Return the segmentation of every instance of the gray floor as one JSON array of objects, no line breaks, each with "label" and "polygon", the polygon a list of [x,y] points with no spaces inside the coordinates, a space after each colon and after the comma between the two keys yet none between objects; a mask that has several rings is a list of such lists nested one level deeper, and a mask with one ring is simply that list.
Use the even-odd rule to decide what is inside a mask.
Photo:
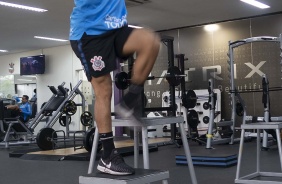
[{"label": "gray floor", "polygon": [[[87,174],[88,165],[88,161],[50,161],[26,160],[19,158],[10,158],[8,153],[17,149],[22,149],[26,147],[20,148],[0,149],[0,184],[78,184],[79,176]],[[161,146],[158,151],[150,153],[150,163],[151,169],[160,169],[169,170],[170,175],[169,184],[187,184],[191,182],[187,166],[180,166],[175,164],[175,155],[184,154],[183,148],[178,148],[174,145],[167,145],[165,146]],[[226,168],[222,168],[201,166],[195,166],[196,176],[199,184],[216,184],[214,183],[229,184],[234,183],[236,171],[236,166]],[[275,148],[262,152],[262,165],[263,171],[269,171],[280,172],[281,170],[279,164],[278,150]],[[243,165],[242,174],[247,174],[254,171],[256,162],[255,160],[256,154],[255,141],[245,144],[244,150]],[[200,152],[206,152],[205,148],[193,142],[189,142],[192,154],[197,154]],[[228,150],[232,152],[237,152],[239,145],[224,145],[223,146],[215,145],[216,150]],[[128,164],[133,165],[133,156],[128,156],[124,158]],[[142,158],[140,155],[140,163],[142,167]],[[156,184],[162,182],[154,182]]]}]

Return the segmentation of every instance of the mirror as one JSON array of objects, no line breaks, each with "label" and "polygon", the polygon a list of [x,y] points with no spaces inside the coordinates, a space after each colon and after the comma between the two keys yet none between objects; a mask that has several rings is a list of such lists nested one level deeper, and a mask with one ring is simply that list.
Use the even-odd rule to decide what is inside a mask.
[{"label": "mirror", "polygon": [[27,95],[31,98],[33,97],[34,93],[34,89],[36,89],[36,76],[34,75],[22,76],[18,74],[14,74],[16,75],[12,75],[0,76],[0,98],[12,98],[15,96],[20,97],[23,95]]},{"label": "mirror", "polygon": [[14,76],[15,75],[8,75],[6,76],[0,76],[0,98],[11,98],[15,93]]}]

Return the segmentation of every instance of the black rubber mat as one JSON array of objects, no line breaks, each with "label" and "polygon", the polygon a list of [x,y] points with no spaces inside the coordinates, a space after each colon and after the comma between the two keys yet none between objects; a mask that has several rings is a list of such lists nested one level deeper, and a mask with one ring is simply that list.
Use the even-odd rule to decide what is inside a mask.
[{"label": "black rubber mat", "polygon": [[[221,156],[223,157],[213,155],[209,156],[201,157],[203,156],[192,156],[192,159],[193,165],[201,166],[205,166],[224,167],[228,167],[233,166],[237,164],[237,154],[234,155],[225,156]],[[175,157],[177,166],[178,165],[187,165],[186,155],[176,155]]]},{"label": "black rubber mat", "polygon": [[21,156],[20,159],[29,160],[34,160],[49,161],[60,161],[64,159],[64,156],[60,155],[50,155],[34,154],[25,154]]},{"label": "black rubber mat", "polygon": [[9,157],[13,157],[18,158],[28,153],[32,152],[41,151],[38,147],[36,148],[22,149],[21,149],[14,151],[13,151],[9,153]]},{"label": "black rubber mat", "polygon": [[[191,158],[192,156],[193,165],[201,166],[222,167],[227,167],[234,166],[237,164],[237,160],[238,148],[237,146],[227,144],[219,145],[212,145],[215,147],[212,149],[206,149],[205,146],[200,146],[192,142],[190,142]],[[187,165],[187,161],[185,155],[177,155],[176,154],[175,159],[177,165]]]}]

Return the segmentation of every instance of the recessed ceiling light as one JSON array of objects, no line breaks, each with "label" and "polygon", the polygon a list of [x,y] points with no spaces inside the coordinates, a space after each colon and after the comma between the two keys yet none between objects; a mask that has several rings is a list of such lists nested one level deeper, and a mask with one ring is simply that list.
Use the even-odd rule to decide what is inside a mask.
[{"label": "recessed ceiling light", "polygon": [[219,28],[220,27],[216,24],[212,24],[204,26],[204,29],[209,32],[217,31]]},{"label": "recessed ceiling light", "polygon": [[52,41],[56,41],[65,42],[70,40],[61,39],[55,38],[46,37],[38,36],[34,36],[34,38],[41,39],[50,40]]},{"label": "recessed ceiling light", "polygon": [[271,7],[267,5],[255,0],[239,0],[241,1],[254,6],[262,9],[270,8]]},{"label": "recessed ceiling light", "polygon": [[0,52],[9,52],[6,50],[0,50]]},{"label": "recessed ceiling light", "polygon": [[18,4],[3,2],[5,1],[0,1],[0,5],[11,7],[16,8],[27,10],[39,12],[44,12],[49,11],[44,9],[33,7],[27,6]]}]

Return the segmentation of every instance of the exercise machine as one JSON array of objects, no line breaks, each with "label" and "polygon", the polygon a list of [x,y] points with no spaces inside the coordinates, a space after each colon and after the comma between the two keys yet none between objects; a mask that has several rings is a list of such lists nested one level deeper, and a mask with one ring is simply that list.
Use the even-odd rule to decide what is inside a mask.
[{"label": "exercise machine", "polygon": [[[36,138],[36,142],[39,148],[43,150],[48,150],[53,149],[58,142],[63,141],[64,143],[69,140],[70,134],[75,132],[69,130],[69,125],[71,120],[70,116],[74,115],[77,110],[77,106],[81,105],[84,112],[85,108],[85,101],[84,97],[81,92],[78,88],[82,81],[79,81],[74,88],[69,91],[61,86],[58,87],[60,93],[48,103],[43,106],[44,114],[47,114],[51,117],[47,121],[44,127],[37,133]],[[66,131],[60,130],[56,131],[52,128],[59,119],[65,123],[60,124],[66,127]],[[78,93],[82,99],[82,104],[76,104],[73,100]],[[59,132],[63,134],[63,138],[61,140],[57,135]],[[65,119],[63,121],[62,117]],[[81,133],[86,133],[82,131]],[[63,117],[63,113],[65,116]]]},{"label": "exercise machine", "polygon": [[[209,102],[208,100],[210,113],[209,117],[208,130],[208,131],[206,135],[206,142],[201,141],[201,139],[197,139],[199,141],[206,144],[206,148],[209,149],[213,149],[212,145],[215,144],[234,143],[235,139],[234,140],[234,135],[235,125],[233,121],[224,121],[214,122],[217,113],[215,112],[215,108],[217,99],[217,95],[214,91],[214,86],[213,79],[209,79],[209,85],[208,89],[209,93]],[[237,96],[236,96],[243,108],[245,107],[244,102],[238,93]]]},{"label": "exercise machine", "polygon": [[51,90],[53,94],[52,96],[41,109],[32,120],[31,118],[30,121],[26,123],[22,122],[19,118],[18,114],[14,114],[14,110],[6,109],[5,106],[10,105],[14,105],[16,101],[9,99],[1,99],[0,102],[1,113],[0,122],[0,128],[3,139],[1,143],[0,141],[0,146],[4,146],[5,148],[9,148],[10,145],[21,145],[35,143],[35,138],[33,133],[35,128],[40,122],[44,121],[49,118],[50,114],[50,110],[48,110],[49,105],[53,103],[56,99],[59,99],[64,98],[63,94],[61,93],[59,89],[63,88],[63,87],[65,83],[62,83],[57,89],[53,86],[48,86],[50,90]]}]

